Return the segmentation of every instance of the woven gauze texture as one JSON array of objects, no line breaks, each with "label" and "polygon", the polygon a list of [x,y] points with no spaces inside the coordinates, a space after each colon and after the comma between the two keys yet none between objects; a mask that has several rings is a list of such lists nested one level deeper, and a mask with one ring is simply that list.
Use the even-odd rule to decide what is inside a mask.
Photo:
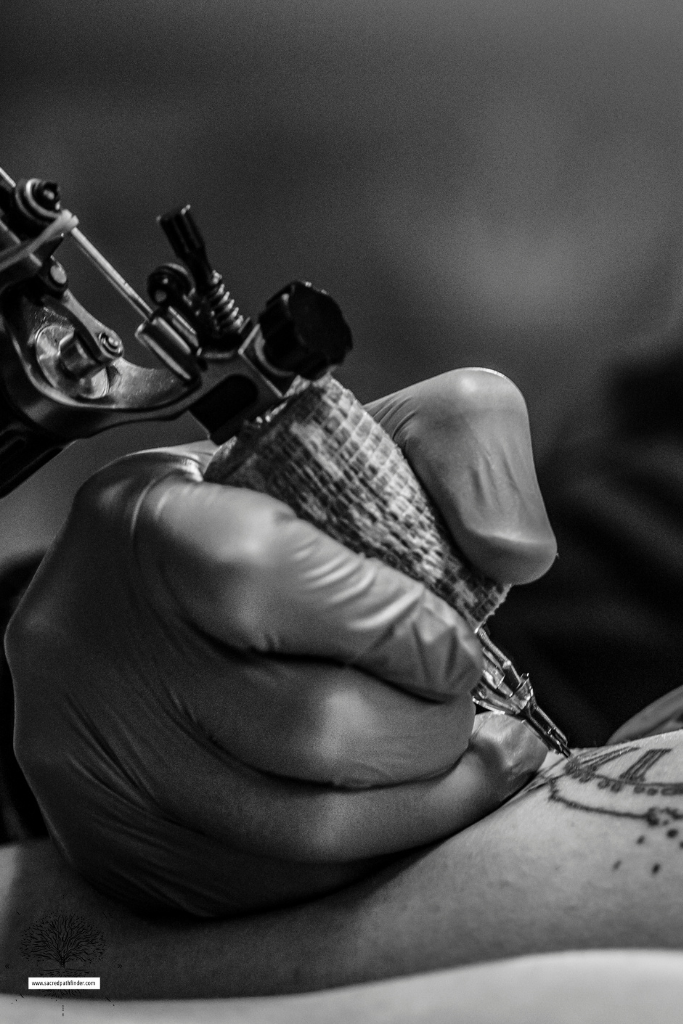
[{"label": "woven gauze texture", "polygon": [[268,422],[245,425],[236,440],[229,441],[216,452],[205,473],[205,480],[249,488],[276,497],[289,505],[300,518],[306,519],[356,552],[379,559],[424,584],[464,615],[472,627],[480,626],[503,600],[508,590],[472,568],[455,549],[441,518],[397,445],[348,390],[329,377],[299,393]]}]

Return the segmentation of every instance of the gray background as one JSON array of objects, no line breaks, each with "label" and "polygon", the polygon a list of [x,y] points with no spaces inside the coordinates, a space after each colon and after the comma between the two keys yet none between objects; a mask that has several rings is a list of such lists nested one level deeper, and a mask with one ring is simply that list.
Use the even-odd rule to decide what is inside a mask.
[{"label": "gray background", "polygon": [[[54,176],[85,231],[140,291],[150,268],[170,256],[155,215],[189,200],[207,237],[210,253],[245,312],[256,314],[270,294],[292,278],[309,278],[337,297],[354,331],[357,348],[340,376],[364,400],[458,365],[489,365],[510,374],[527,396],[539,456],[614,353],[656,341],[679,317],[682,245],[680,15],[674,4],[642,0],[581,3],[461,0],[203,0],[111,0],[107,3],[1,0],[0,162],[13,177]],[[129,450],[198,438],[200,432],[187,417],[174,423],[121,429],[70,449],[0,505],[0,551],[4,554],[47,542],[61,524],[75,489],[96,467]],[[78,298],[128,338],[135,323],[113,294],[65,247],[62,253]]]}]

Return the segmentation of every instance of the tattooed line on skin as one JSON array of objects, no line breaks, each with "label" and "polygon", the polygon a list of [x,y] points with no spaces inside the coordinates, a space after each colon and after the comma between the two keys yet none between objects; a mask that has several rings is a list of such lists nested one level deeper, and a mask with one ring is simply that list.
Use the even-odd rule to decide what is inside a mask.
[{"label": "tattooed line on skin", "polygon": [[[679,847],[683,846],[683,782],[662,781],[649,777],[658,763],[670,753],[673,748],[649,748],[642,752],[640,746],[633,744],[614,748],[581,751],[566,761],[556,764],[539,775],[524,792],[529,793],[542,789],[547,789],[549,800],[575,810],[641,821],[651,827],[666,828],[666,838],[679,840]],[[636,843],[643,844],[646,837],[640,836]]]},{"label": "tattooed line on skin", "polygon": [[[557,762],[538,776],[520,795],[546,790],[549,801],[574,810],[641,822],[647,828],[634,842],[647,853],[647,831],[675,843],[683,851],[683,783],[649,778],[657,766],[674,748],[647,748],[643,751],[640,745],[631,744],[607,749],[590,749],[578,752],[569,759]],[[658,876],[663,866],[659,858],[650,864],[650,876]],[[624,862],[621,858],[612,863],[612,871],[618,871]]]}]

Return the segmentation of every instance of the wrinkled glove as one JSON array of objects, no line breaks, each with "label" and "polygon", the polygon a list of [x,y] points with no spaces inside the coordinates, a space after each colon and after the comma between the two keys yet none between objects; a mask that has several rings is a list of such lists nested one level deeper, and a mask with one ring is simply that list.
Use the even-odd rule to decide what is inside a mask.
[{"label": "wrinkled glove", "polygon": [[[420,584],[376,561],[351,552],[266,495],[204,482],[201,474],[215,448],[207,443],[133,454],[101,470],[78,492],[67,524],[42,564],[7,632],[6,647],[16,689],[15,751],[61,853],[72,866],[106,894],[145,911],[171,908],[199,915],[227,914],[280,905],[329,891],[370,871],[389,855],[443,838],[485,815],[521,786],[542,761],[545,748],[523,725],[506,717],[474,714],[470,693],[482,669],[478,643],[463,618]],[[491,371],[460,369],[373,403],[369,409],[397,441],[441,511],[461,552],[499,582],[523,583],[545,572],[556,550],[535,477],[524,400],[509,380]]]}]

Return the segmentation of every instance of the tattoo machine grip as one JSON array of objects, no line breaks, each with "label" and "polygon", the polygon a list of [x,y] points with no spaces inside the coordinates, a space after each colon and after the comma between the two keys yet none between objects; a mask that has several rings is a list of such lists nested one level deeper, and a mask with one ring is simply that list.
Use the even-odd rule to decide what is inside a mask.
[{"label": "tattoo machine grip", "polygon": [[249,488],[283,500],[299,516],[358,553],[379,559],[425,585],[459,612],[473,629],[479,628],[503,600],[508,590],[473,568],[455,549],[442,518],[397,445],[355,398],[330,375],[299,392],[267,420],[245,424],[236,439],[218,449],[206,471],[205,480]]},{"label": "tattoo machine grip", "polygon": [[484,673],[471,696],[482,707],[521,718],[550,747],[568,757],[570,751],[565,736],[537,705],[527,674],[521,677],[508,657],[491,642],[482,625],[506,597],[508,589],[471,566],[455,548],[442,518],[396,444],[359,402],[330,375],[303,389],[263,420],[244,424],[239,434],[217,451],[204,474],[207,481],[245,487],[279,498],[296,513],[356,552],[380,560],[420,582],[457,610],[477,633],[483,649]]}]

